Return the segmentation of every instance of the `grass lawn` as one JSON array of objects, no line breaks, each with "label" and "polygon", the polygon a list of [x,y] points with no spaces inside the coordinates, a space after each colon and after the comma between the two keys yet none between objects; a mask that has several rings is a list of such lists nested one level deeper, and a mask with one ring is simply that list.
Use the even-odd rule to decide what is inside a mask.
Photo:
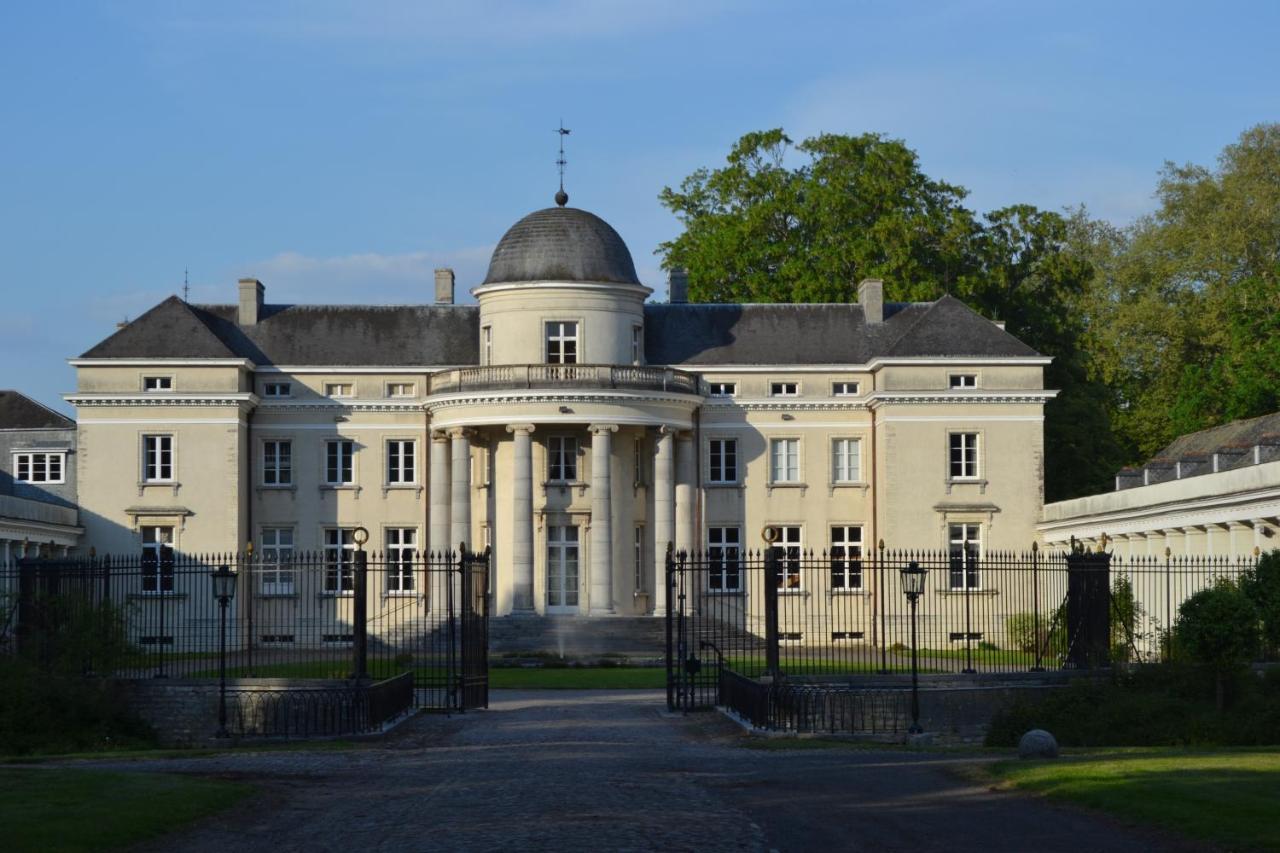
[{"label": "grass lawn", "polygon": [[666,687],[666,669],[659,667],[638,667],[502,668],[497,667],[489,669],[490,688],[547,689],[660,689]]},{"label": "grass lawn", "polygon": [[50,853],[114,849],[161,836],[202,817],[228,808],[252,791],[251,785],[235,782],[173,775],[111,772],[76,769],[35,769],[1,768],[0,773],[0,826],[4,826],[5,850]]},{"label": "grass lawn", "polygon": [[1108,812],[1118,817],[1149,824],[1233,848],[1280,850],[1280,825],[1275,816],[1280,797],[1280,748],[1251,748],[1231,750],[1199,751],[1172,749],[1144,749],[1099,751],[1045,762],[1004,761],[991,765],[988,772],[1008,786],[1044,794]]}]

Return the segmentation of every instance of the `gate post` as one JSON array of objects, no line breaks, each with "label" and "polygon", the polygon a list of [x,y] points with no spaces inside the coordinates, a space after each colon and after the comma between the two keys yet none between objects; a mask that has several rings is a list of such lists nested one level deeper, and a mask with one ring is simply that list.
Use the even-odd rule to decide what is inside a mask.
[{"label": "gate post", "polygon": [[778,601],[779,573],[779,557],[782,549],[771,544],[765,549],[765,568],[764,589],[765,611],[766,674],[776,680],[780,675],[779,652],[779,624]]},{"label": "gate post", "polygon": [[367,662],[368,647],[367,642],[367,554],[363,548],[363,540],[359,540],[354,557],[353,647],[354,653],[354,678],[361,681],[368,679]]},{"label": "gate post", "polygon": [[1092,553],[1074,552],[1067,556],[1068,579],[1067,620],[1069,643],[1067,658],[1069,664],[1076,668],[1083,669],[1110,665],[1111,608],[1110,603],[1110,554],[1105,552]]}]

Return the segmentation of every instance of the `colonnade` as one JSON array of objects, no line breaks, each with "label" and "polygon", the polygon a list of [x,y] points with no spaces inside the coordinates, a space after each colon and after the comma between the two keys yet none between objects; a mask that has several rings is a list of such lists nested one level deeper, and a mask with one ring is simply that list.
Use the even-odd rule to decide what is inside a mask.
[{"label": "colonnade", "polygon": [[[650,600],[654,616],[666,613],[665,556],[668,541],[681,551],[695,548],[694,516],[696,461],[693,432],[669,426],[656,427],[653,478],[653,518],[645,520],[652,531],[654,582]],[[469,548],[479,547],[472,540],[472,443],[476,433],[469,427],[432,431],[429,478],[429,549],[436,553],[448,551],[465,542]],[[586,426],[591,438],[589,573],[585,586],[589,614],[606,615],[616,611],[617,595],[614,585],[615,528],[613,523],[615,493],[618,486],[612,474],[613,438],[620,425],[611,423],[593,423]],[[512,439],[513,467],[510,484],[513,525],[502,560],[511,567],[513,613],[530,613],[536,611],[535,584],[533,435],[538,427],[532,423],[512,423],[504,427]]]},{"label": "colonnade", "polygon": [[[1266,552],[1280,547],[1280,517],[1246,517],[1239,520],[1195,524],[1160,526],[1137,532],[1106,533],[1106,549],[1124,558],[1189,557],[1250,558],[1257,552]],[[1093,535],[1076,538],[1083,546],[1095,550],[1102,547],[1104,530]],[[1066,547],[1066,542],[1050,540],[1049,548]]]}]

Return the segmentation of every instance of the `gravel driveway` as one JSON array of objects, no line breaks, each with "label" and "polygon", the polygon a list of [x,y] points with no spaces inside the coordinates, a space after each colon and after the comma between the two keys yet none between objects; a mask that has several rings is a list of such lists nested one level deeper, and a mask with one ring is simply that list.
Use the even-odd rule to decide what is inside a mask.
[{"label": "gravel driveway", "polygon": [[745,749],[736,727],[714,714],[667,715],[661,693],[650,691],[495,691],[491,710],[452,717],[423,716],[406,723],[384,741],[347,751],[233,753],[212,758],[92,764],[97,767],[224,775],[255,780],[263,793],[254,801],[148,848],[157,851],[229,851],[606,850],[686,850],[1049,851],[1143,851],[1155,849],[1195,849],[1032,798],[990,792],[948,773],[949,765],[973,759],[942,753],[832,749],[784,750]]}]

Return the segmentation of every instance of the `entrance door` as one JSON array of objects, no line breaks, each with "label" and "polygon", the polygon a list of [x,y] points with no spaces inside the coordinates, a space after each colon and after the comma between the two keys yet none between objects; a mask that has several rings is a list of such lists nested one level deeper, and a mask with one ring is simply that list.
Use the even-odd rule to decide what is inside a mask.
[{"label": "entrance door", "polygon": [[577,613],[579,601],[579,566],[580,560],[579,527],[575,525],[550,525],[548,529],[547,564],[547,613]]}]

